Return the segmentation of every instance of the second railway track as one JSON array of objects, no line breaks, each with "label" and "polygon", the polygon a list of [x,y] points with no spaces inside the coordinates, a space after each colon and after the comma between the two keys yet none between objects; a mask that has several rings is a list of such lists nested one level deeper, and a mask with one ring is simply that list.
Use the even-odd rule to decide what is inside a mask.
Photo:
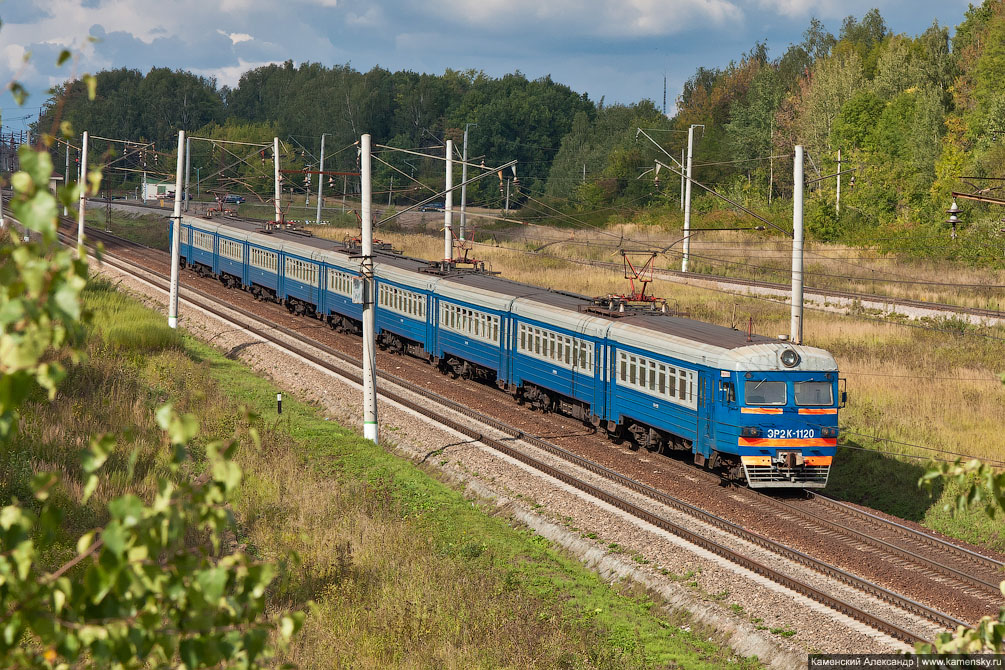
[{"label": "second railway track", "polygon": [[[386,373],[381,373],[382,377],[453,410],[464,414],[511,437],[516,438],[668,507],[681,511],[706,523],[803,565],[945,627],[951,628],[963,623],[952,617],[759,535],[627,477],[551,443],[540,439]],[[900,639],[915,641],[920,639],[919,635],[866,612],[807,583],[802,582],[740,554],[723,545],[696,534],[631,502],[543,462],[527,453],[471,427],[467,424],[436,416],[437,420],[464,434],[651,524],[669,531],[716,554]],[[278,333],[303,345],[356,364],[354,359],[288,329],[262,321],[262,317],[229,305],[226,310],[239,311],[245,321],[240,325],[264,339],[276,342]],[[431,417],[429,403],[415,403],[385,391],[384,396]],[[319,365],[329,367],[320,357],[306,350],[297,353]],[[186,289],[206,302],[218,299],[196,290]],[[139,268],[128,269],[131,263],[114,260],[119,269],[135,273]],[[142,271],[154,276],[163,291],[164,277],[148,270]],[[228,319],[212,306],[203,304],[202,308]],[[289,342],[280,344],[289,349]]]}]

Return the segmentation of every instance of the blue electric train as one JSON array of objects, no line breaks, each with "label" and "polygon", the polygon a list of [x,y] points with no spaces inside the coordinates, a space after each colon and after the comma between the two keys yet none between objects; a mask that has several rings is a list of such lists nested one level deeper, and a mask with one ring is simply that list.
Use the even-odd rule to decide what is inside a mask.
[{"label": "blue electric train", "polygon": [[[424,358],[447,373],[493,383],[535,409],[562,412],[587,422],[614,438],[651,451],[687,450],[697,463],[754,487],[825,487],[836,450],[839,408],[844,402],[835,361],[829,352],[666,314],[597,313],[590,299],[481,273],[434,273],[428,262],[379,251],[374,256],[377,342],[383,348]],[[353,280],[359,277],[359,262],[345,246],[287,229],[267,231],[255,224],[234,220],[219,222],[183,216],[180,245],[182,262],[231,286],[286,305],[291,311],[321,319],[342,332],[361,333],[362,305],[353,302]]]}]

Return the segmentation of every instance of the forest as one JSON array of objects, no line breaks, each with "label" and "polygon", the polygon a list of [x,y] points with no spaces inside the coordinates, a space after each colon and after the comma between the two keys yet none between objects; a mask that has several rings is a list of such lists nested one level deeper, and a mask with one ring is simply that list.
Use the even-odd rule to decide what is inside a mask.
[{"label": "forest", "polygon": [[[920,35],[893,34],[878,9],[844,19],[836,36],[816,19],[811,20],[801,39],[772,59],[766,43],[758,43],[724,68],[700,67],[686,83],[669,117],[647,98],[632,104],[604,104],[547,77],[531,81],[519,71],[496,78],[475,70],[450,70],[438,75],[375,68],[362,73],[347,65],[288,62],[247,71],[233,89],[184,71],[155,68],[146,73],[124,68],[97,73],[97,99],[89,102],[85,83],[75,80],[54,89],[36,129],[50,133],[60,118],[93,135],[153,142],[159,160],[170,166],[177,130],[220,140],[267,142],[275,135],[283,139],[283,164],[307,169],[317,165],[321,133],[327,134],[326,169],[352,171],[357,157],[352,145],[362,133],[370,133],[378,144],[437,152],[447,137],[460,144],[466,124],[470,127],[468,154],[474,162],[496,165],[517,158],[519,179],[512,203],[560,219],[571,214],[600,225],[651,210],[679,216],[680,178],[666,170],[652,170],[657,159],[672,165],[686,144],[688,127],[696,123],[693,179],[783,225],[791,225],[792,146],[806,146],[806,223],[809,236],[923,255],[950,255],[982,264],[998,265],[1003,209],[971,201],[963,204],[959,234],[968,243],[951,246],[946,214],[954,191],[1002,199],[1005,177],[1005,0],[987,0],[966,10],[955,30],[935,22]],[[375,192],[387,192],[391,177],[398,190],[412,178],[443,184],[442,163],[384,151],[375,167]],[[244,170],[238,182],[268,192],[265,158],[239,161],[212,143],[197,143],[192,160],[208,173]],[[467,195],[471,204],[500,207],[501,181],[491,177],[471,186]],[[695,213],[730,212],[731,206],[706,192],[695,192]],[[838,210],[835,178],[840,150],[843,189]],[[401,202],[419,195],[417,190],[400,192]],[[135,173],[124,173],[123,182],[135,181]],[[640,127],[661,146],[639,135]]]}]

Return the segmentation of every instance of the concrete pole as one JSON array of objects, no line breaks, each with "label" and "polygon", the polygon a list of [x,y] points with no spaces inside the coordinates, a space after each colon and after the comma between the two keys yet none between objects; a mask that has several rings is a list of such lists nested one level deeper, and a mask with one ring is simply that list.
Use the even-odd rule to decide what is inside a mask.
[{"label": "concrete pole", "polygon": [[186,138],[185,153],[185,164],[184,187],[184,207],[185,211],[189,211],[190,206],[189,202],[190,198],[189,190],[190,186],[191,159],[191,138]]},{"label": "concrete pole", "polygon": [[505,209],[505,211],[508,212],[510,207],[510,187],[511,181],[508,177],[506,180]]},{"label": "concrete pole", "polygon": [[274,179],[275,201],[275,224],[279,225],[281,218],[281,202],[280,179],[279,146],[279,142],[278,137],[274,137],[274,143],[273,147],[274,151],[273,157],[274,159]]},{"label": "concrete pole", "polygon": [[178,310],[179,276],[181,223],[181,197],[183,182],[183,171],[186,142],[185,131],[181,130],[179,134],[178,145],[178,155],[176,169],[175,199],[172,220],[171,269],[168,314],[168,324],[170,328],[177,328]]},{"label": "concrete pole", "polygon": [[802,344],[803,318],[803,189],[804,185],[803,164],[803,146],[797,145],[795,149],[795,156],[793,170],[793,237],[792,260],[792,281],[790,338],[793,343]]},{"label": "concrete pole", "polygon": [[444,260],[448,263],[453,259],[452,242],[452,201],[453,177],[452,173],[453,165],[452,157],[453,153],[453,141],[449,139],[446,142],[445,203],[444,212]]},{"label": "concrete pole", "polygon": [[318,184],[318,190],[316,212],[316,225],[320,225],[321,218],[322,198],[322,191],[324,179],[324,165],[325,137],[326,133],[322,133],[319,165]]},{"label": "concrete pole", "polygon": [[688,142],[686,164],[686,176],[684,206],[683,245],[682,272],[687,272],[688,268],[690,241],[691,194],[692,188],[691,180],[692,175],[694,125],[690,125],[688,133]]},{"label": "concrete pole", "polygon": [[144,158],[144,170],[142,174],[142,199],[145,205],[147,201],[147,174],[145,168],[145,155]]},{"label": "concrete pole", "polygon": [[84,234],[84,222],[86,210],[87,180],[87,163],[88,141],[88,132],[84,130],[82,138],[82,143],[80,163],[80,177],[78,181],[80,188],[78,211],[78,232],[77,241],[80,258],[84,258],[86,253],[83,246]]},{"label": "concrete pole", "polygon": [[[70,143],[66,142],[64,180],[64,186],[68,186],[69,182],[69,144]],[[69,212],[67,207],[68,206],[64,205],[63,212],[63,217],[68,217]]]},{"label": "concrete pole", "polygon": [[[390,177],[390,185],[388,195],[388,202],[387,204],[389,208],[392,204],[393,184],[393,173]],[[463,200],[462,202],[462,218],[463,216]],[[461,230],[463,231],[463,226]],[[463,217],[462,220],[463,222]]]},{"label": "concrete pole", "polygon": [[466,230],[466,191],[468,151],[468,137],[469,127],[478,124],[466,123],[463,137],[462,158],[462,179],[460,209],[459,238],[462,242],[465,240]]},{"label": "concrete pole", "polygon": [[369,134],[363,134],[361,140],[361,153],[360,160],[361,182],[362,257],[361,278],[363,282],[363,377],[364,395],[363,418],[364,437],[374,443],[378,443],[378,430],[376,386],[375,309],[375,284],[373,274],[372,245],[372,183],[371,160],[371,138]]},{"label": "concrete pole", "polygon": [[[682,171],[681,175],[680,190],[680,209],[683,213],[684,209],[685,187],[686,180],[684,173]],[[680,163],[683,167],[685,160],[685,152],[683,148],[681,151],[681,159]]]},{"label": "concrete pole", "polygon": [[842,161],[841,156],[841,150],[838,148],[837,157],[838,171],[836,186],[836,214],[839,216],[840,212],[841,178],[841,165]]}]

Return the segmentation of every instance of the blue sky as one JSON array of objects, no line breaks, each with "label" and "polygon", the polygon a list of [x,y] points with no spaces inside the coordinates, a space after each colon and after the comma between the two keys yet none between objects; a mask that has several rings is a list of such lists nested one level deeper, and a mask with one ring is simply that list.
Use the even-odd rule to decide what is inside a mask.
[{"label": "blue sky", "polygon": [[[235,85],[243,71],[272,62],[318,62],[328,65],[348,63],[363,72],[375,66],[441,74],[446,68],[482,70],[495,77],[518,69],[530,78],[548,75],[597,101],[633,102],[647,97],[662,103],[663,77],[667,75],[669,110],[685,81],[698,66],[723,67],[761,40],[766,41],[773,58],[797,41],[814,15],[836,34],[845,15],[859,16],[878,6],[892,31],[916,35],[936,20],[952,29],[960,22],[969,3],[965,0],[523,0],[45,0],[0,0],[0,77],[5,83],[14,79],[23,82],[31,94],[23,109],[18,109],[8,91],[0,97],[4,127],[23,128],[23,116],[35,116],[49,86],[82,73],[125,66],[146,71],[155,66],[185,69],[215,78],[222,85]],[[57,68],[55,62],[62,47],[73,49],[75,59]]]}]

